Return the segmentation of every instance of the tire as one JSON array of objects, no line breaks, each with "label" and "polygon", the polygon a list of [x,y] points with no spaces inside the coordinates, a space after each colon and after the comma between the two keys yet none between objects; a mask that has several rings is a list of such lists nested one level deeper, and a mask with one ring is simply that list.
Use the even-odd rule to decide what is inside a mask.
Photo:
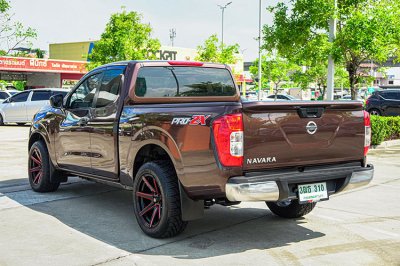
[{"label": "tire", "polygon": [[4,121],[2,116],[0,113],[0,126],[3,126],[4,125]]},{"label": "tire", "polygon": [[52,192],[57,190],[61,182],[49,182],[52,178],[57,172],[53,170],[46,145],[41,141],[36,141],[32,146],[29,152],[28,165],[28,175],[30,184],[32,189],[36,192]]},{"label": "tire", "polygon": [[174,167],[167,161],[154,161],[146,163],[140,167],[134,181],[133,188],[133,196],[134,212],[138,223],[143,232],[149,236],[155,238],[166,238],[175,236],[182,232],[187,227],[187,222],[182,221],[179,187],[178,179]]},{"label": "tire", "polygon": [[313,210],[317,203],[313,203],[299,204],[298,200],[292,200],[289,202],[266,202],[266,203],[268,207],[274,214],[284,218],[298,218],[303,216],[309,213]]},{"label": "tire", "polygon": [[377,109],[374,108],[369,110],[370,115],[374,115],[381,116],[381,111]]}]

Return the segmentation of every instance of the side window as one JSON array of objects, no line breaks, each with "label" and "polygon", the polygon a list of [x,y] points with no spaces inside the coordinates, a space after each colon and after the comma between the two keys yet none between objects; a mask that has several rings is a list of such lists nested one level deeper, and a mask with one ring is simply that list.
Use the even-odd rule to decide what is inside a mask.
[{"label": "side window", "polygon": [[28,98],[30,92],[24,92],[17,94],[10,99],[12,99],[11,102],[26,102]]},{"label": "side window", "polygon": [[121,80],[123,73],[123,69],[112,69],[105,71],[102,80],[100,88],[96,102],[96,108],[99,108],[104,107],[116,101],[118,97],[121,84]]},{"label": "side window", "polygon": [[389,100],[396,99],[396,92],[384,92],[383,95],[384,98]]},{"label": "side window", "polygon": [[70,109],[87,108],[92,106],[95,94],[100,85],[100,80],[102,73],[98,73],[89,77],[80,84],[78,88],[73,92],[69,98],[66,106]]},{"label": "side window", "polygon": [[8,94],[5,92],[1,92],[0,90],[0,99],[4,99],[8,98]]},{"label": "side window", "polygon": [[49,91],[34,91],[32,96],[31,101],[42,101],[49,100],[50,96],[51,96],[51,92]]}]

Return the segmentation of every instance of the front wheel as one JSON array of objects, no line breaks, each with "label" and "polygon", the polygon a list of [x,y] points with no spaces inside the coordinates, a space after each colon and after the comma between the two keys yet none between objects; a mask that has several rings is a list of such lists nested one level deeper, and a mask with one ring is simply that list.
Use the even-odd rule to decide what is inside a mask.
[{"label": "front wheel", "polygon": [[3,126],[4,125],[4,121],[2,116],[0,113],[0,126]]},{"label": "front wheel", "polygon": [[298,218],[303,216],[309,213],[313,210],[316,205],[316,203],[312,203],[300,204],[298,200],[286,200],[288,201],[270,202],[266,202],[266,203],[268,207],[271,211],[272,212],[277,215],[284,218]]},{"label": "front wheel", "polygon": [[56,171],[53,171],[51,165],[47,148],[43,141],[36,141],[31,147],[29,152],[28,165],[28,171],[29,181],[32,189],[37,192],[51,192],[57,190],[61,182],[51,182],[51,175],[56,174]]},{"label": "front wheel", "polygon": [[134,212],[138,223],[143,232],[152,237],[157,238],[163,238],[172,237],[179,234],[185,229],[187,222],[182,221],[178,178],[172,165],[167,161],[154,161],[143,164],[140,168],[135,178],[133,186],[133,194]]}]

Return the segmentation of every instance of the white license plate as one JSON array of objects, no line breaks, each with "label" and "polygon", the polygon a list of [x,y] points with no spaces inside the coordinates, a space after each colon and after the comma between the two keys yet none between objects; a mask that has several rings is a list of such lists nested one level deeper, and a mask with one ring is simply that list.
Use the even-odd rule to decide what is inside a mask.
[{"label": "white license plate", "polygon": [[299,202],[303,203],[308,202],[317,202],[321,200],[322,199],[327,199],[328,197],[326,182],[322,182],[320,183],[308,184],[298,185]]}]

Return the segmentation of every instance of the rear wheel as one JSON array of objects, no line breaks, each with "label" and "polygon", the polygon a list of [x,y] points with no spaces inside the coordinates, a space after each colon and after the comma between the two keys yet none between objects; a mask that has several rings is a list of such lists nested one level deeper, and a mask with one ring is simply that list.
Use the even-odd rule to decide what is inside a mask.
[{"label": "rear wheel", "polygon": [[29,152],[28,167],[28,171],[29,181],[32,189],[37,192],[51,192],[57,190],[61,182],[50,182],[52,175],[56,174],[56,171],[53,170],[53,167],[51,167],[47,148],[45,144],[41,141],[36,141],[32,146]]},{"label": "rear wheel", "polygon": [[266,202],[266,203],[268,207],[271,211],[272,212],[277,215],[284,218],[298,218],[303,216],[309,213],[313,210],[316,205],[316,203],[311,203],[301,204],[296,200],[286,200],[288,201],[270,202]]},{"label": "rear wheel", "polygon": [[136,176],[133,186],[133,194],[134,212],[138,223],[143,232],[152,237],[157,238],[163,238],[172,237],[179,234],[185,229],[187,222],[182,221],[178,179],[176,175],[175,170],[168,161],[156,161],[146,163],[140,168]]},{"label": "rear wheel", "polygon": [[381,114],[381,112],[377,109],[373,108],[375,109],[370,109],[369,111],[370,115],[375,115],[380,116]]}]

